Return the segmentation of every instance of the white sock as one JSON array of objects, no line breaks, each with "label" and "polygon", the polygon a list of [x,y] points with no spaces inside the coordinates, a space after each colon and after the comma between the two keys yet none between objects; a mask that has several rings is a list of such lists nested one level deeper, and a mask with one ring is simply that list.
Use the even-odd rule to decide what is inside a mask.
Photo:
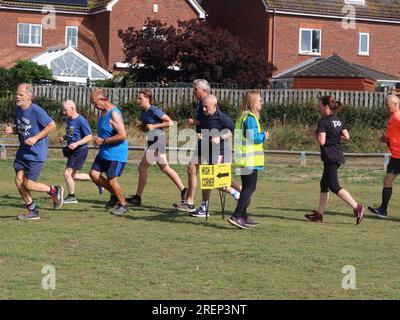
[{"label": "white sock", "polygon": [[239,192],[235,189],[232,188],[230,192],[230,194],[236,199],[234,200],[238,200],[240,197],[240,192]]}]

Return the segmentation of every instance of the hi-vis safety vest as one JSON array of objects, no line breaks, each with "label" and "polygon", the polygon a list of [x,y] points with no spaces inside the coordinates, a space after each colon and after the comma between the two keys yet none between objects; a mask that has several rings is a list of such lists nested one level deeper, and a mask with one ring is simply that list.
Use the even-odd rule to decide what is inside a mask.
[{"label": "hi-vis safety vest", "polygon": [[243,167],[251,167],[264,166],[264,152],[262,143],[256,144],[248,139],[247,140],[246,132],[244,132],[244,124],[249,116],[253,116],[257,123],[258,128],[258,132],[261,132],[261,127],[258,119],[254,113],[248,112],[244,112],[240,118],[236,122],[235,126],[234,147],[234,162],[236,166]]}]

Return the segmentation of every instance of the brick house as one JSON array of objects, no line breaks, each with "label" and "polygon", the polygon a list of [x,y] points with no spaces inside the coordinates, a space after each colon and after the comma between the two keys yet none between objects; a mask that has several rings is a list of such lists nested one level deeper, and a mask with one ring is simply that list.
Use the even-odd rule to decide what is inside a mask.
[{"label": "brick house", "polygon": [[254,50],[262,50],[269,61],[278,67],[276,74],[282,74],[291,68],[315,57],[328,57],[335,53],[347,61],[397,77],[400,75],[400,46],[398,42],[400,31],[400,0],[320,0],[316,1],[300,0],[203,0],[201,4],[208,14],[207,21],[212,24],[225,28],[249,43]]},{"label": "brick house", "polygon": [[107,71],[112,72],[118,62],[124,62],[123,45],[118,36],[118,30],[124,30],[131,26],[138,28],[142,27],[147,18],[158,19],[168,24],[176,24],[178,20],[205,19],[205,12],[196,0],[115,0],[111,1],[101,0],[26,0],[20,1],[0,0],[0,66],[9,67],[19,60],[36,58],[40,62],[46,54],[50,57],[55,51],[60,56],[60,49],[70,46],[73,50],[65,51],[71,56],[75,51],[83,55],[78,57],[83,65],[89,60],[98,66],[98,71]]},{"label": "brick house", "polygon": [[378,84],[384,87],[392,86],[400,81],[398,77],[387,74],[359,65],[346,61],[338,55],[335,54],[326,58],[318,57],[314,57],[278,75],[274,76],[273,82],[275,88],[311,89],[316,88],[320,89],[337,90],[369,91],[374,92]]}]

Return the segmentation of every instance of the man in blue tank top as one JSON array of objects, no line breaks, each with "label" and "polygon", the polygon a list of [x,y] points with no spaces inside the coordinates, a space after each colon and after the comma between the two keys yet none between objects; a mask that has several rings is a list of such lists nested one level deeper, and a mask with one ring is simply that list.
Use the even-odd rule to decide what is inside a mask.
[{"label": "man in blue tank top", "polygon": [[[118,203],[118,207],[110,212],[114,215],[120,216],[127,212],[128,208],[126,202],[122,189],[117,180],[122,173],[125,165],[128,159],[128,144],[126,138],[126,132],[121,112],[118,108],[108,101],[104,90],[100,89],[95,89],[91,95],[91,102],[101,113],[98,122],[98,136],[94,138],[94,145],[99,147],[99,152],[93,164],[90,172],[90,176],[97,185],[103,187],[108,190],[111,194],[110,200],[104,206],[108,209],[114,208]],[[105,173],[107,178],[105,178],[100,174]]]},{"label": "man in blue tank top", "polygon": [[48,149],[48,134],[56,129],[56,124],[48,115],[44,109],[32,102],[33,89],[31,84],[23,83],[18,86],[16,93],[16,105],[15,128],[9,124],[5,127],[4,134],[17,134],[20,145],[14,163],[14,167],[16,175],[15,181],[19,192],[26,206],[26,213],[18,216],[18,220],[38,220],[40,217],[36,205],[31,196],[31,191],[40,192],[46,192],[52,197],[54,210],[59,210],[63,203],[63,187],[45,184],[36,182],[39,177],[42,170],[47,159]]}]

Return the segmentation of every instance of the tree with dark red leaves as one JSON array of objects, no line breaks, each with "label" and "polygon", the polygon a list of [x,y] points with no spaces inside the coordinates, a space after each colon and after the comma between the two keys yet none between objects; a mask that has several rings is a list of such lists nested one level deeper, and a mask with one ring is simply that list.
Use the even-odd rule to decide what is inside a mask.
[{"label": "tree with dark red leaves", "polygon": [[[125,31],[120,30],[119,35],[123,41],[125,49],[126,61],[133,64],[131,72],[135,73],[137,81],[158,81],[162,79],[170,81],[191,81],[197,78],[204,78],[211,82],[223,83],[227,85],[235,84],[245,88],[263,88],[268,87],[270,79],[275,68],[272,64],[268,63],[265,56],[261,53],[253,52],[250,47],[224,29],[211,27],[207,23],[194,20],[188,21],[179,21],[177,28],[162,23],[156,20],[148,20],[144,29],[137,30],[130,28]],[[179,68],[170,68],[174,66]]]}]

